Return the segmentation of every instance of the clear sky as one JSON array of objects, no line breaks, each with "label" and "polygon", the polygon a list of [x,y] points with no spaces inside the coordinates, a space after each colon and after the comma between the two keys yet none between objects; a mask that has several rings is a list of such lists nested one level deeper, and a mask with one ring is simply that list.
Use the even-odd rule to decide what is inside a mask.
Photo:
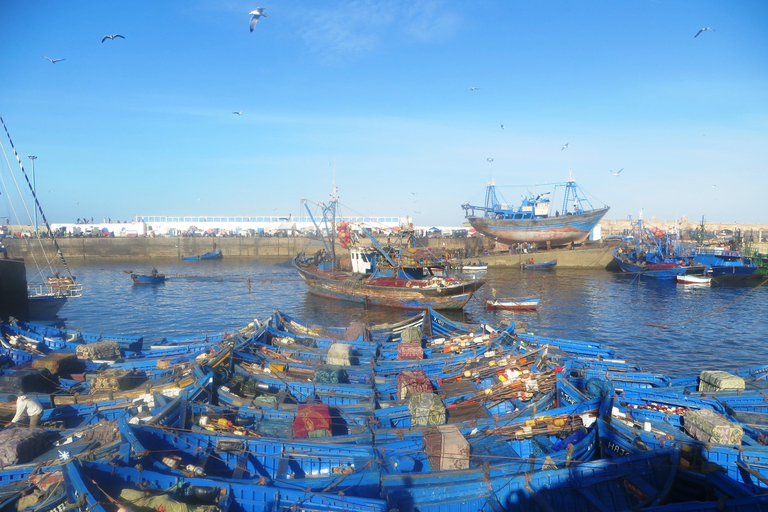
[{"label": "clear sky", "polygon": [[[518,186],[567,180],[569,167],[594,206],[609,205],[608,219],[636,218],[642,208],[645,218],[705,220],[713,222],[766,222],[768,123],[768,2],[685,0],[544,1],[270,1],[91,1],[1,0],[0,5],[0,111],[29,173],[28,154],[36,155],[36,187],[50,222],[72,222],[78,217],[130,219],[137,215],[299,215],[301,197],[314,202],[328,200],[334,168],[343,214],[412,216],[418,225],[459,225],[463,219],[462,203],[481,204],[491,172],[505,199],[516,204],[525,189]],[[258,6],[266,11],[251,34],[248,13]],[[102,41],[103,36],[118,33],[126,38]],[[715,28],[693,37],[703,27]]]}]

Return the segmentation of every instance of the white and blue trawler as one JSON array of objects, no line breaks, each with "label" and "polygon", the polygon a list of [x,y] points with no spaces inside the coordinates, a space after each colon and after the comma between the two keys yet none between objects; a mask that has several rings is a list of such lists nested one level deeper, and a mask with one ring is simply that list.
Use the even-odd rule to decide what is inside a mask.
[{"label": "white and blue trawler", "polygon": [[506,244],[529,243],[549,243],[553,246],[561,246],[584,241],[593,229],[608,211],[610,207],[593,208],[590,202],[584,197],[571,175],[565,184],[558,185],[564,188],[562,208],[552,213],[552,191],[536,194],[529,194],[524,197],[521,206],[515,207],[500,201],[497,196],[495,183],[492,179],[488,184],[484,206],[473,206],[467,203],[462,205],[468,221],[475,230],[498,241]]}]

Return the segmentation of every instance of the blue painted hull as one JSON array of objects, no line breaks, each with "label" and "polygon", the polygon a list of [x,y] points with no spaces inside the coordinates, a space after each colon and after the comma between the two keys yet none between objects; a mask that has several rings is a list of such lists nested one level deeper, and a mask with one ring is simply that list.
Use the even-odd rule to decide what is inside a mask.
[{"label": "blue painted hull", "polygon": [[146,275],[133,274],[131,275],[134,284],[160,284],[165,282],[165,275]]},{"label": "blue painted hull", "polygon": [[609,208],[604,208],[574,215],[524,220],[509,220],[470,216],[466,218],[477,231],[506,244],[513,244],[534,242],[538,243],[549,242],[553,245],[564,245],[583,241],[607,212]]},{"label": "blue painted hull", "polygon": [[222,255],[221,251],[217,250],[212,252],[204,253],[200,255],[190,256],[186,256],[182,257],[182,260],[194,261],[195,260],[211,260],[222,259],[223,255]]}]

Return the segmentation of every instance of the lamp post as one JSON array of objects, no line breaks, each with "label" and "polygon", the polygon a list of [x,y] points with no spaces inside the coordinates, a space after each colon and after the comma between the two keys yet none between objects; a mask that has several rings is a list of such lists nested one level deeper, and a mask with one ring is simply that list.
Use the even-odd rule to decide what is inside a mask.
[{"label": "lamp post", "polygon": [[39,157],[32,155],[28,155],[28,157],[32,162],[32,188],[35,201],[34,214],[34,226],[35,236],[39,235],[38,234],[37,209],[36,189],[35,170],[35,160]]}]

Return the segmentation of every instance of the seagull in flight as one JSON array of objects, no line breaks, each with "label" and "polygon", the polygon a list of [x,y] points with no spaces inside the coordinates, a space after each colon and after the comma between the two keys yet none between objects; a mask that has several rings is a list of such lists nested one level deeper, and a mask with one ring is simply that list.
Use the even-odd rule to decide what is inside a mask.
[{"label": "seagull in flight", "polygon": [[616,172],[610,171],[614,176],[618,176],[623,170],[623,168],[620,169],[620,170]]},{"label": "seagull in flight", "polygon": [[251,15],[250,24],[250,32],[254,31],[256,24],[258,20],[261,16],[267,17],[267,15],[262,7],[258,7],[249,13]]},{"label": "seagull in flight", "polygon": [[57,62],[63,61],[66,59],[52,59],[44,56],[42,57],[54,64]]},{"label": "seagull in flight", "polygon": [[125,37],[119,34],[115,34],[113,35],[107,35],[103,37],[102,42],[102,43],[106,41],[108,39],[113,40],[116,38],[120,38],[125,39]]},{"label": "seagull in flight", "polygon": [[506,128],[504,126],[502,123],[500,126],[502,130]]},{"label": "seagull in flight", "polygon": [[569,147],[569,143],[566,143],[561,149],[561,151],[568,148]]},{"label": "seagull in flight", "polygon": [[715,29],[711,27],[706,27],[699,30],[694,37],[695,38],[700,34],[705,31],[712,30],[714,31]]},{"label": "seagull in flight", "polygon": [[471,87],[466,90],[471,91],[479,90],[479,87]]},{"label": "seagull in flight", "polygon": [[236,115],[240,115],[242,114],[242,110],[238,111],[232,113]]}]

